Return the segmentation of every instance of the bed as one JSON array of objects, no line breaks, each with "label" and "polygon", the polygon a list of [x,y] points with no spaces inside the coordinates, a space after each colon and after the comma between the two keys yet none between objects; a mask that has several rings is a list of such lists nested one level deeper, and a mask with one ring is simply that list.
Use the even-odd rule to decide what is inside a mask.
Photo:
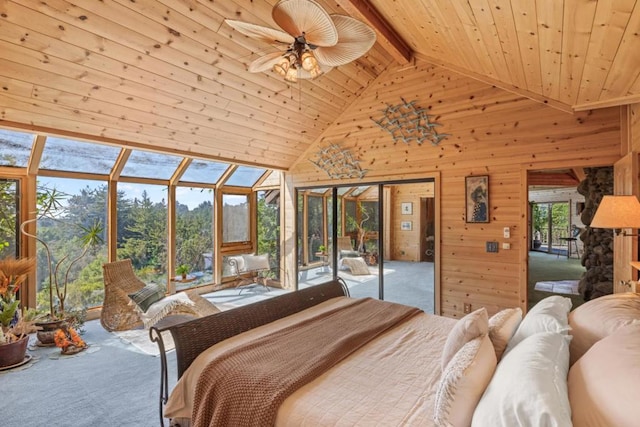
[{"label": "bed", "polygon": [[[419,313],[402,314],[405,318],[381,332],[316,376],[298,385],[277,403],[269,422],[265,423],[261,419],[213,418],[211,407],[243,406],[242,417],[251,412],[252,402],[270,399],[249,398],[250,393],[240,392],[240,404],[219,400],[219,391],[214,400],[202,399],[204,379],[212,369],[222,371],[221,377],[213,377],[217,386],[225,376],[241,377],[237,372],[252,370],[242,363],[236,372],[223,367],[226,356],[254,343],[270,342],[278,333],[299,329],[301,325],[348,310],[356,310],[360,302],[348,297],[348,292],[340,281],[332,281],[327,283],[181,324],[152,329],[150,333],[161,349],[161,389],[160,418],[162,426],[166,415],[174,426],[229,425],[324,426],[349,425],[399,425],[432,426],[535,425],[560,426],[571,425],[570,389],[567,385],[569,370],[569,311],[572,305],[567,298],[553,297],[538,305],[523,320],[520,309],[507,309],[489,318],[485,309],[479,309],[459,320]],[[169,331],[175,343],[178,381],[169,398],[167,362],[162,334]],[[576,373],[573,377],[580,378],[582,389],[586,379]],[[353,329],[341,319],[347,334]],[[382,310],[392,303],[381,302]]]}]

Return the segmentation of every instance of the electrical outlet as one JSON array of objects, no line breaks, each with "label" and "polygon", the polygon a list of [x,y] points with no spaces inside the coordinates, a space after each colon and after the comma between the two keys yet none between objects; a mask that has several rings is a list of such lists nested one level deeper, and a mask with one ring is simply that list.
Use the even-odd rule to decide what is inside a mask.
[{"label": "electrical outlet", "polygon": [[503,232],[503,237],[506,239],[510,238],[510,228],[508,227],[504,227]]},{"label": "electrical outlet", "polygon": [[465,314],[471,313],[471,304],[469,303],[464,303],[464,307],[463,310]]},{"label": "electrical outlet", "polygon": [[496,241],[490,241],[486,242],[486,252],[491,253],[497,253],[498,251],[498,242]]}]

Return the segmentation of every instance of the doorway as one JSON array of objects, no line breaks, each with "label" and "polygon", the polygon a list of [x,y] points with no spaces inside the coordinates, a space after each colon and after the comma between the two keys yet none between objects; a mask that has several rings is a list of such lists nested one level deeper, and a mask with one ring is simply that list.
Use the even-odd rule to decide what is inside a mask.
[{"label": "doorway", "polygon": [[580,182],[579,178],[581,169],[566,169],[568,170],[528,171],[528,190],[529,212],[528,233],[529,239],[527,292],[529,309],[542,299],[555,294],[565,296],[577,301],[581,299],[578,292],[578,284],[586,269],[582,264],[583,244],[579,237],[580,231],[585,227],[581,220],[581,207],[584,203],[584,196],[578,193],[577,188]]}]

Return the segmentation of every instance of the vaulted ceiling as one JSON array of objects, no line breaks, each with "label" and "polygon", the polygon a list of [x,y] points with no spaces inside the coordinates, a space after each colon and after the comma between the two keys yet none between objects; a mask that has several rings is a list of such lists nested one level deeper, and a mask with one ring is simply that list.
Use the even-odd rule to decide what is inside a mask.
[{"label": "vaulted ceiling", "polygon": [[252,74],[247,71],[248,63],[274,49],[238,33],[223,22],[226,17],[275,28],[270,11],[277,0],[112,0],[96,1],[50,0],[0,0],[0,126],[33,129],[42,132],[176,152],[199,157],[288,169],[357,98],[367,86],[389,67],[411,66],[414,61],[427,61],[568,111],[640,102],[640,6],[635,0],[368,0],[318,1],[330,13],[348,14],[375,26],[379,41],[365,56],[311,81],[291,85],[272,72]]}]

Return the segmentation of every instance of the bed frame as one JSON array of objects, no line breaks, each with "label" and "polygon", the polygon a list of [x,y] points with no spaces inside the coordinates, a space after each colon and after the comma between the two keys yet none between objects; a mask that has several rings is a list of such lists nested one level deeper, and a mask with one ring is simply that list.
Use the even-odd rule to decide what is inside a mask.
[{"label": "bed frame", "polygon": [[160,396],[159,410],[160,414],[160,424],[164,427],[163,407],[166,403],[169,395],[168,384],[168,373],[167,356],[163,339],[162,332],[169,331],[175,344],[178,380],[200,353],[217,343],[233,336],[298,312],[335,297],[344,296],[349,296],[348,288],[340,278],[332,281],[243,306],[230,310],[176,324],[150,328],[150,339],[158,345],[160,353],[161,365]]}]

